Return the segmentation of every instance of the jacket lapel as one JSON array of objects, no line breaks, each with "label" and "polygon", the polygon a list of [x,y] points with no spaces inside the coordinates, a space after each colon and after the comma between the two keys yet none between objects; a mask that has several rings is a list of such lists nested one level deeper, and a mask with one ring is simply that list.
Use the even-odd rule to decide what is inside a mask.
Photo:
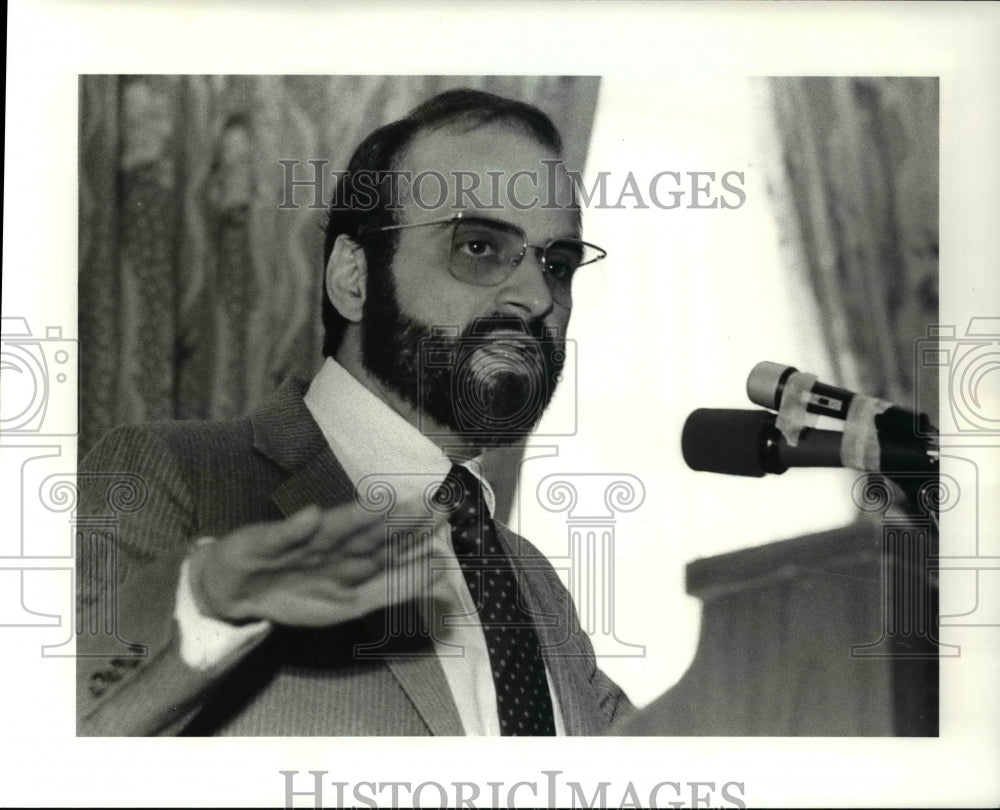
[{"label": "jacket lapel", "polygon": [[436,654],[429,650],[420,657],[389,658],[386,663],[427,725],[432,734],[442,736],[461,736],[465,733],[460,717],[442,668]]},{"label": "jacket lapel", "polygon": [[[255,449],[291,474],[271,493],[271,500],[286,518],[312,503],[326,509],[349,503],[354,499],[355,489],[348,476],[334,455],[303,400],[306,386],[302,381],[290,380],[279,387],[274,396],[251,416]],[[442,668],[431,648],[413,651],[386,650],[384,661],[397,680],[432,733],[438,735],[462,735],[464,730]],[[386,613],[375,613],[361,624],[373,646],[384,638]],[[394,718],[384,718],[390,728]]]},{"label": "jacket lapel", "polygon": [[[593,735],[603,733],[595,719],[601,715],[591,686],[580,663],[581,658],[590,657],[578,640],[582,630],[575,619],[575,612],[568,595],[562,587],[555,587],[546,578],[556,576],[544,556],[504,525],[497,522],[498,534],[518,573],[529,614],[533,617],[542,649],[542,654],[558,700],[566,733],[570,735]],[[555,597],[561,593],[566,597],[560,600]]]},{"label": "jacket lapel", "polygon": [[272,492],[271,500],[287,518],[312,503],[326,509],[350,503],[354,497],[354,488],[343,469],[327,446],[325,447],[303,467],[287,479]]},{"label": "jacket lapel", "polygon": [[350,502],[354,496],[354,489],[346,473],[334,456],[323,435],[303,400],[306,384],[298,380],[290,380],[281,385],[270,399],[250,416],[255,449],[290,474],[271,494],[271,499],[286,517],[311,504],[329,508]]}]

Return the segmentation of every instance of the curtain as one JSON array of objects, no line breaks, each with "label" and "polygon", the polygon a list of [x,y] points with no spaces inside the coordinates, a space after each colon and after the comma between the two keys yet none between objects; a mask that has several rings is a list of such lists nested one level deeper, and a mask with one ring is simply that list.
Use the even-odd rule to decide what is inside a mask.
[{"label": "curtain", "polygon": [[107,429],[120,424],[168,418],[224,418],[246,413],[289,374],[309,378],[321,362],[320,294],[324,213],[316,204],[314,189],[299,186],[289,201],[284,161],[292,161],[295,180],[313,179],[312,161],[323,161],[327,198],[333,187],[333,172],[345,169],[354,147],[370,132],[446,88],[473,87],[532,102],[550,114],[564,136],[569,166],[582,169],[596,104],[598,79],[585,77],[165,76],[82,76],[80,81],[79,264],[79,333],[82,351],[79,449],[82,455]]},{"label": "curtain", "polygon": [[819,323],[841,384],[927,413],[938,423],[937,381],[932,367],[917,369],[916,344],[938,320],[938,82],[936,78],[811,77],[770,79],[770,87],[781,152],[774,183],[777,201],[794,260],[802,263],[800,278],[813,289],[818,306]]}]

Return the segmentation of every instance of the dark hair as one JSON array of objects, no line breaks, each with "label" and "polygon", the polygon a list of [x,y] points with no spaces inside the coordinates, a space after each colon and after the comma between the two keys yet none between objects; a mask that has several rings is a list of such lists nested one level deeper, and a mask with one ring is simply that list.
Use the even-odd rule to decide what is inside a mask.
[{"label": "dark hair", "polygon": [[[535,106],[489,93],[468,89],[456,89],[441,93],[420,105],[403,118],[374,130],[356,149],[345,172],[339,176],[329,210],[325,232],[323,260],[326,266],[338,236],[344,234],[362,244],[369,271],[369,290],[385,285],[385,279],[378,280],[388,273],[398,240],[398,233],[388,231],[383,238],[364,240],[364,233],[396,223],[396,214],[391,205],[393,192],[388,173],[395,169],[398,159],[415,136],[425,131],[457,126],[472,130],[490,124],[497,123],[523,132],[557,154],[562,152],[561,137],[551,119]],[[325,272],[322,285],[323,355],[329,357],[335,353],[342,339],[347,323],[333,305],[326,293]],[[385,182],[372,184],[372,178],[385,178]],[[371,201],[364,205],[355,205],[358,200]]]}]

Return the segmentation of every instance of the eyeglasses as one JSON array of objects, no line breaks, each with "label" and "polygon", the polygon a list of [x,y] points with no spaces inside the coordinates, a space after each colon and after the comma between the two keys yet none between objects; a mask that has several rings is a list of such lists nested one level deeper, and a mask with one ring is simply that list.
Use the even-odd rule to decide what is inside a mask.
[{"label": "eyeglasses", "polygon": [[512,275],[530,248],[535,251],[554,301],[564,307],[572,306],[571,285],[574,274],[580,267],[606,258],[607,252],[596,245],[573,238],[559,237],[543,245],[529,245],[525,232],[514,224],[481,217],[470,217],[461,212],[450,217],[426,222],[385,226],[367,231],[364,236],[381,232],[448,224],[452,226],[449,271],[458,280],[478,286],[489,287],[500,285]]}]

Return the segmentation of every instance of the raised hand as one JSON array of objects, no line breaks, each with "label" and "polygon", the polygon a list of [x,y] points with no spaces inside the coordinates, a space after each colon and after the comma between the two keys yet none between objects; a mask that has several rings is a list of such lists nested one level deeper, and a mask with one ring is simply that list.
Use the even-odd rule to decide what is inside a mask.
[{"label": "raised hand", "polygon": [[291,626],[328,626],[352,620],[390,604],[428,597],[435,575],[430,558],[431,530],[426,526],[394,531],[396,539],[388,543],[385,517],[351,504],[324,511],[313,505],[280,522],[247,525],[195,550],[190,559],[191,584],[200,608],[207,615],[234,623],[264,619]]}]

